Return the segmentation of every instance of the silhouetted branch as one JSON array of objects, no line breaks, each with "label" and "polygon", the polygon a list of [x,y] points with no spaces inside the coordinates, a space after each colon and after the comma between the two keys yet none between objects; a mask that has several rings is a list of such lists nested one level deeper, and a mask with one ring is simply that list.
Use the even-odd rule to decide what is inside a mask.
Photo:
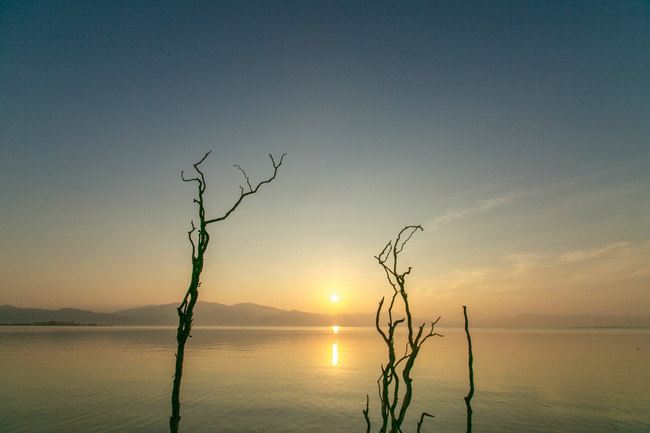
[{"label": "silhouetted branch", "polygon": [[463,310],[465,325],[465,331],[467,339],[468,347],[468,364],[469,386],[470,386],[468,394],[464,398],[466,405],[467,414],[466,431],[467,433],[471,433],[472,429],[472,417],[473,411],[471,405],[471,401],[473,397],[474,393],[474,383],[473,360],[473,355],[471,338],[469,330],[469,325],[467,313],[467,307],[463,305]]},{"label": "silhouetted branch", "polygon": [[193,165],[194,168],[196,172],[200,175],[201,179],[201,183],[202,191],[205,191],[206,185],[205,178],[203,172],[199,169],[199,165],[203,163],[207,157],[211,154],[212,150],[210,150],[205,154],[203,158]]},{"label": "silhouetted branch", "polygon": [[[378,305],[375,320],[375,326],[386,346],[388,354],[388,359],[385,365],[381,365],[381,374],[377,380],[379,395],[382,423],[379,429],[379,433],[402,433],[401,428],[406,416],[413,394],[411,372],[418,354],[423,344],[428,338],[441,335],[433,331],[440,318],[432,322],[429,330],[425,333],[425,324],[417,325],[417,332],[414,326],[405,281],[412,270],[411,266],[404,272],[399,272],[398,261],[399,255],[415,232],[422,231],[422,226],[405,226],[393,241],[388,242],[378,255],[374,256],[384,272],[387,280],[393,289],[393,293],[386,311],[388,322],[382,328],[380,318],[385,302],[385,298],[381,299]],[[405,323],[408,334],[403,357],[397,357],[396,352],[395,333],[401,323]],[[396,319],[393,318],[397,297],[402,301],[404,317]]]},{"label": "silhouetted branch", "polygon": [[367,428],[366,433],[370,433],[371,429],[371,423],[369,417],[369,395],[367,394],[366,406],[365,410],[362,410],[366,423]]},{"label": "silhouetted branch", "polygon": [[236,168],[243,174],[243,175],[249,188],[249,191],[252,191],[253,188],[252,187],[249,176],[246,173],[244,169],[242,169],[240,165],[236,164],[232,166]]},{"label": "silhouetted branch", "polygon": [[[220,217],[212,219],[206,219],[203,195],[207,187],[204,174],[199,167],[211,153],[210,150],[197,162],[192,165],[196,173],[196,177],[186,178],[185,173],[181,170],[181,179],[185,182],[197,182],[197,195],[192,201],[198,206],[198,226],[192,221],[188,236],[192,249],[191,261],[192,265],[192,272],[189,286],[181,302],[177,308],[177,313],[179,320],[177,331],[177,351],[175,355],[175,370],[171,397],[172,413],[169,420],[170,432],[177,433],[179,429],[180,418],[180,389],[183,371],[184,356],[187,339],[191,336],[194,308],[198,300],[199,293],[198,289],[201,285],[200,277],[203,269],[205,253],[209,244],[210,236],[207,230],[207,225],[214,222],[226,220],[239,205],[246,196],[256,193],[263,184],[269,183],[274,180],[286,154],[281,155],[280,162],[276,162],[272,155],[269,155],[273,166],[273,175],[267,179],[260,182],[253,188],[249,178],[245,171],[239,165],[235,166],[242,172],[246,180],[249,190],[245,192],[244,188],[240,186],[240,195],[228,211]],[[196,242],[192,235],[197,231]]]},{"label": "silhouetted branch", "polygon": [[[395,242],[394,255],[401,253],[403,249],[405,244],[409,241],[415,232],[419,230],[423,232],[423,228],[419,225],[415,226],[408,226],[403,229],[400,232]],[[399,243],[401,239],[402,234],[407,231],[410,231],[405,240],[403,240],[401,244]]]},{"label": "silhouetted branch", "polygon": [[385,299],[383,296],[379,303],[376,315],[375,325],[378,332],[382,337],[387,344],[388,342],[388,338],[381,327],[380,322],[380,318],[382,307]]},{"label": "silhouetted branch", "polygon": [[244,191],[244,187],[240,187],[240,195],[230,209],[225,212],[222,216],[216,218],[210,219],[205,222],[205,225],[224,220],[241,204],[244,198],[257,192],[262,185],[272,182],[276,177],[279,168],[282,164],[286,154],[285,152],[277,163],[272,155],[269,153],[273,168],[273,174],[265,180],[259,182],[255,187],[251,187],[249,179],[245,172],[238,166],[241,171],[243,172],[248,184],[250,188],[249,191]]},{"label": "silhouetted branch", "polygon": [[181,179],[185,182],[192,182],[194,181],[199,183],[199,185],[201,184],[201,180],[198,178],[185,178],[184,176],[184,172],[182,169],[181,174]]},{"label": "silhouetted branch", "polygon": [[422,412],[419,422],[417,424],[417,433],[421,433],[421,428],[425,417],[429,417],[434,418],[435,416],[425,412]]},{"label": "silhouetted branch", "polygon": [[191,223],[191,227],[192,227],[190,231],[188,231],[188,237],[190,244],[191,242],[192,250],[192,257],[194,260],[195,256],[196,250],[195,244],[192,237],[192,234],[195,232],[196,228],[194,224],[194,222],[192,219]]},{"label": "silhouetted branch", "polygon": [[204,162],[211,153],[212,151],[211,149],[210,151],[206,152],[206,154],[197,162],[193,164],[193,166],[198,172],[198,166]]}]

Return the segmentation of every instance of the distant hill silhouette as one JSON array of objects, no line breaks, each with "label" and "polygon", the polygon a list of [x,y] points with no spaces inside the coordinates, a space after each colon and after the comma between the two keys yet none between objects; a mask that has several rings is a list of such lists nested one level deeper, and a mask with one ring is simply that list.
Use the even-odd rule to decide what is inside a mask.
[{"label": "distant hill silhouette", "polygon": [[[227,326],[245,326],[285,312],[285,310],[249,303],[244,303],[229,305],[207,302],[198,302],[194,314],[196,325]],[[152,325],[170,325],[177,324],[178,318],[176,310],[177,304],[164,304],[147,306],[123,310],[114,313],[119,316],[128,318],[141,324]]]},{"label": "distant hill silhouette", "polygon": [[[208,302],[198,302],[195,312],[195,324],[201,326],[314,326],[374,326],[374,313],[332,315],[280,309],[251,303],[243,303],[231,305]],[[152,305],[122,310],[111,313],[100,313],[84,310],[69,308],[55,310],[24,308],[7,305],[0,305],[0,324],[21,324],[39,322],[69,322],[81,324],[120,325],[177,325],[176,304]],[[510,318],[476,321],[475,327],[551,329],[573,328],[650,328],[650,316],[578,315],[521,314]],[[441,326],[461,326],[451,318]]]},{"label": "distant hill silhouette", "polygon": [[[357,314],[331,315],[284,310],[252,303],[244,303],[229,305],[207,302],[198,302],[195,311],[195,324],[200,326],[330,326],[335,324],[342,326],[373,326],[374,316],[370,314]],[[177,304],[163,304],[146,306],[122,310],[111,313],[98,313],[90,311],[69,308],[56,310],[21,308],[8,305],[0,305],[0,323],[25,323],[55,321],[94,324],[133,325],[176,325],[178,320],[176,310]]]},{"label": "distant hill silhouette", "polygon": [[98,313],[79,309],[69,308],[65,308],[56,310],[21,308],[8,305],[0,305],[0,323],[21,323],[44,322],[70,322],[88,324],[100,324],[104,325],[113,324],[128,324],[128,318],[124,318],[114,314],[106,313]]}]

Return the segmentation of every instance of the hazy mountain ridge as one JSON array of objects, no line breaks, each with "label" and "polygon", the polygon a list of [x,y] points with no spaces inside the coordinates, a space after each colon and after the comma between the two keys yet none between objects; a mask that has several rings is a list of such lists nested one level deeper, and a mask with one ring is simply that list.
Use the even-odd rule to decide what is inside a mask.
[{"label": "hazy mountain ridge", "polygon": [[100,324],[104,325],[113,324],[129,324],[129,317],[121,317],[112,313],[99,313],[85,310],[70,308],[66,308],[54,310],[43,309],[23,308],[17,307],[10,305],[0,305],[0,323],[21,323],[44,322],[54,321],[57,322],[71,322],[87,324]]},{"label": "hazy mountain ridge", "polygon": [[[351,314],[333,315],[303,312],[295,310],[284,310],[252,303],[244,303],[229,305],[207,302],[198,302],[194,311],[195,325],[214,326],[329,326],[335,324],[343,326],[370,326],[375,322],[371,314]],[[178,304],[164,304],[162,305],[151,305],[121,310],[111,313],[100,313],[84,310],[66,308],[56,310],[23,308],[6,305],[0,306],[0,323],[26,323],[51,321],[109,325],[176,325],[178,319],[176,309]]]},{"label": "hazy mountain ridge", "polygon": [[[195,325],[218,326],[238,326],[253,325],[257,322],[286,312],[286,310],[282,310],[271,307],[248,303],[229,305],[207,302],[198,302],[194,311]],[[177,325],[178,318],[176,309],[179,304],[162,304],[128,309],[115,312],[117,316],[126,317],[140,324],[149,325]]]},{"label": "hazy mountain ridge", "polygon": [[[374,326],[374,314],[343,314],[335,315],[279,309],[252,303],[243,303],[231,305],[208,302],[198,302],[195,311],[195,324],[207,326],[330,326],[335,324],[342,326]],[[23,308],[7,305],[0,305],[0,323],[13,324],[53,321],[108,325],[177,325],[176,303],[175,304],[151,305],[117,311],[113,313],[103,313],[71,308],[53,310],[43,309]],[[578,314],[572,315],[531,314],[527,313],[508,318],[488,320],[478,320],[472,325],[478,327],[553,329],[570,328],[650,328],[650,316],[627,316]],[[441,326],[460,326],[461,322],[451,319],[440,323]]]}]

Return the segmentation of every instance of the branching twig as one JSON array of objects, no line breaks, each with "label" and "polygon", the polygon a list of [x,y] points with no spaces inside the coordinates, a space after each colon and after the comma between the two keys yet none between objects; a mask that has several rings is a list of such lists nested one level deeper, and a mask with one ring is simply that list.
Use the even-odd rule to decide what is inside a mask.
[{"label": "branching twig", "polygon": [[240,188],[240,195],[232,206],[221,216],[216,218],[210,219],[205,222],[206,225],[224,220],[240,205],[244,198],[257,192],[262,185],[272,182],[276,177],[279,168],[282,164],[286,154],[285,152],[277,163],[272,155],[269,154],[274,170],[272,176],[271,176],[265,180],[261,181],[254,187],[251,186],[249,179],[245,172],[240,167],[239,169],[243,172],[249,186],[249,191],[245,191],[241,186]]}]

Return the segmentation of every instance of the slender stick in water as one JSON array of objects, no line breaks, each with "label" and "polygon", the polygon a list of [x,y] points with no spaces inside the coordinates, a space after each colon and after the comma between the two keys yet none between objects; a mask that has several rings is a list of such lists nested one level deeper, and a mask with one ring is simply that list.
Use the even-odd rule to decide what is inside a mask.
[{"label": "slender stick in water", "polygon": [[473,360],[472,344],[469,330],[469,326],[467,312],[467,307],[463,305],[463,311],[465,323],[465,331],[467,339],[468,347],[468,364],[469,384],[470,386],[468,394],[464,398],[466,405],[467,413],[466,432],[471,433],[472,429],[472,417],[473,411],[471,405],[471,401],[473,397],[474,393],[474,383]]}]

